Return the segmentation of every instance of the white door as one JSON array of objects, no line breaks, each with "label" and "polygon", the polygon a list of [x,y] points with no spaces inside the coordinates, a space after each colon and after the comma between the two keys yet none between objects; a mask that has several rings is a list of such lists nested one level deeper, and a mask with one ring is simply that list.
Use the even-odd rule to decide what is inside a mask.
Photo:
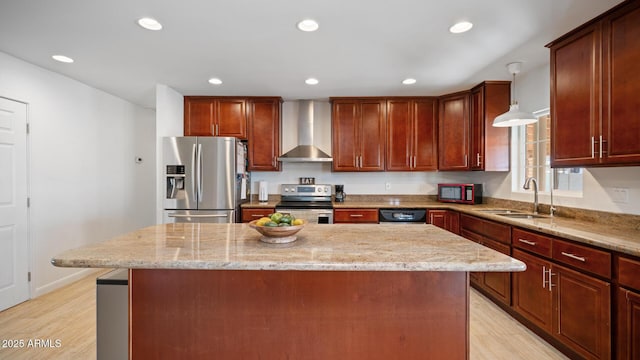
[{"label": "white door", "polygon": [[0,97],[0,311],[27,300],[29,296],[28,267],[27,217],[27,137],[26,131],[27,117],[26,104],[13,101]]}]

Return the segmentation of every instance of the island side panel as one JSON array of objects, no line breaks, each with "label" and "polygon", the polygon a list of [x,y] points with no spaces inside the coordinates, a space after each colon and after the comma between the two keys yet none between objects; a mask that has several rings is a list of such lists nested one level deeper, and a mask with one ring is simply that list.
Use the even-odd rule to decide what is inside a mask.
[{"label": "island side panel", "polygon": [[468,273],[464,272],[377,272],[194,270],[155,270],[133,269],[130,278],[130,326],[132,359],[323,359],[468,359],[469,307]]}]

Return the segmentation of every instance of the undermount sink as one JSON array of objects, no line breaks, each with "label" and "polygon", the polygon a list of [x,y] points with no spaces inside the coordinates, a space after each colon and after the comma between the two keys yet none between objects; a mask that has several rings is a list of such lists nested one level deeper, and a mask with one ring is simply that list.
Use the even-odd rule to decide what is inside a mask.
[{"label": "undermount sink", "polygon": [[491,214],[499,214],[497,215],[506,214],[515,214],[519,213],[518,211],[507,209],[480,209],[476,211]]},{"label": "undermount sink", "polygon": [[545,218],[548,216],[544,215],[527,213],[498,213],[495,215],[511,218],[528,219],[541,218]]}]

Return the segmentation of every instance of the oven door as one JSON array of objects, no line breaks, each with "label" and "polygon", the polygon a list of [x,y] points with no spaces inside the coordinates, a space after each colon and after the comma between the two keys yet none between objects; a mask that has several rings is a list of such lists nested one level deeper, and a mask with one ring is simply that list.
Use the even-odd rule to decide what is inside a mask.
[{"label": "oven door", "polygon": [[288,213],[297,218],[306,220],[308,223],[317,224],[333,224],[333,209],[302,209],[280,208],[276,207],[276,211],[283,213]]}]

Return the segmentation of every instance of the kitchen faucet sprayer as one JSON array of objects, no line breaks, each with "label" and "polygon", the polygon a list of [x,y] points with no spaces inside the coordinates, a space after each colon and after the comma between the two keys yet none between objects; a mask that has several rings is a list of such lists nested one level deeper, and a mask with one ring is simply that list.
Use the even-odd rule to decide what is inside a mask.
[{"label": "kitchen faucet sprayer", "polygon": [[524,184],[522,189],[529,190],[530,188],[530,183],[533,182],[534,200],[534,209],[533,214],[538,214],[538,187],[537,180],[533,177],[527,177]]}]

